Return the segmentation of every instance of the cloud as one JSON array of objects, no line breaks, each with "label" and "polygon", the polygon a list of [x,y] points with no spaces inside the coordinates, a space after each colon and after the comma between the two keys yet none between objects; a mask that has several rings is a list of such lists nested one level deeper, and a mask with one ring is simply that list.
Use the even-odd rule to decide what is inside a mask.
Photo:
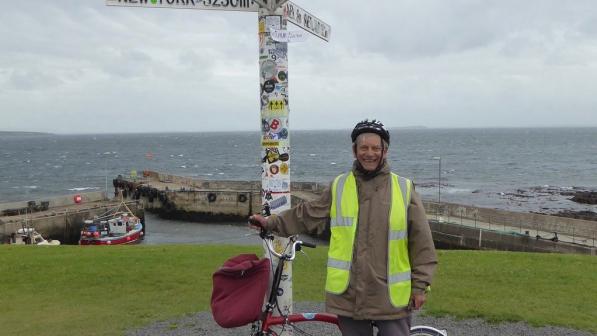
[{"label": "cloud", "polygon": [[[433,127],[455,127],[596,125],[594,85],[597,81],[597,16],[592,1],[563,2],[554,0],[508,1],[417,1],[411,0],[367,2],[347,0],[342,2],[316,2],[300,5],[332,25],[332,40],[326,43],[315,37],[289,46],[289,64],[291,127],[303,129],[348,128],[358,119],[378,117],[390,126],[423,125]],[[101,2],[63,0],[51,2],[12,2],[0,14],[0,129],[60,132],[114,132],[114,120],[118,119],[146,131],[257,130],[259,126],[257,21],[255,13],[108,7]]]}]

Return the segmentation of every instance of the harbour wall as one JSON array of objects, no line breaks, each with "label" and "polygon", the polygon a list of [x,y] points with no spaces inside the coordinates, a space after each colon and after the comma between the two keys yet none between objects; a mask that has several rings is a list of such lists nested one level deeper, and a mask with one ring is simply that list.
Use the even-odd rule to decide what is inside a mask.
[{"label": "harbour wall", "polygon": [[81,203],[88,203],[101,201],[107,199],[105,192],[90,192],[86,193],[83,193],[60,196],[56,196],[49,198],[45,198],[34,200],[16,202],[6,203],[0,203],[0,214],[7,215],[2,213],[11,210],[23,213],[34,211],[36,207],[38,209],[43,208],[47,209],[72,205],[75,204],[74,198],[77,194],[81,196]]},{"label": "harbour wall", "polygon": [[[423,201],[433,229],[436,242],[444,246],[454,248],[495,249],[520,251],[567,252],[595,254],[595,238],[597,234],[597,222],[529,213],[522,213],[445,203],[438,204],[432,201]],[[148,211],[154,212],[165,218],[195,221],[230,221],[239,222],[246,221],[248,216],[261,210],[261,185],[259,181],[208,181],[152,172],[144,172],[145,179],[141,181],[122,181],[126,187],[130,189],[129,196],[140,201]],[[291,186],[292,196],[292,204],[316,198],[323,190],[326,184],[306,182],[292,182]],[[552,236],[554,232],[563,235],[572,236],[579,244],[547,239],[547,235]],[[329,237],[329,230],[321,238]],[[141,192],[135,193],[136,188]]]},{"label": "harbour wall", "polygon": [[[56,239],[66,244],[77,244],[80,237],[80,231],[84,221],[103,214],[118,205],[119,201],[106,201],[104,193],[100,192],[75,194],[42,199],[33,201],[15,202],[0,204],[0,238],[0,243],[8,241],[9,237],[25,225],[32,227],[46,238]],[[136,202],[128,202],[127,205],[136,216],[144,219],[144,211],[141,205]],[[17,209],[21,214],[13,215],[2,215],[8,209],[10,214]],[[49,202],[48,209],[40,209],[39,205],[43,202]],[[76,195],[81,195],[81,202],[77,203],[73,200]],[[34,201],[38,210],[31,208]]]},{"label": "harbour wall", "polygon": [[493,225],[496,230],[502,227],[510,227],[519,228],[519,233],[525,233],[526,230],[533,235],[537,232],[556,232],[561,235],[565,235],[588,239],[597,239],[597,222],[593,221],[532,213],[516,212],[487,208],[481,208],[457,204],[447,203],[438,204],[437,202],[428,201],[424,201],[426,212],[432,216],[436,214],[443,217],[449,222],[454,222],[458,223],[459,220],[466,220],[487,223],[491,226]]},{"label": "harbour wall", "polygon": [[[128,180],[114,180],[114,186],[119,190],[125,190],[124,194],[128,199],[140,201],[145,209],[158,214],[161,218],[195,221],[226,222],[239,222],[246,221],[249,215],[260,212],[262,208],[261,199],[261,181],[221,181],[201,180],[144,170],[142,179]],[[293,205],[322,191],[325,185],[311,182],[291,182],[292,195],[291,200]]]},{"label": "harbour wall", "polygon": [[[174,204],[169,204],[170,210],[174,211],[178,210],[201,213],[206,215],[231,214],[236,219],[246,220],[248,215],[261,211],[261,181],[215,181],[201,180],[150,171],[145,171],[146,183],[151,185],[153,181],[161,181],[157,188],[165,191]],[[532,213],[516,212],[448,203],[439,204],[433,201],[423,200],[425,208],[430,217],[437,215],[454,222],[465,220],[488,223],[496,229],[500,227],[514,227],[519,228],[519,233],[550,232],[588,239],[597,239],[597,222],[593,221]],[[312,199],[324,190],[327,184],[308,182],[291,182],[292,204],[296,204],[302,200]],[[164,206],[158,202],[154,204],[144,204],[147,208],[156,211]],[[245,195],[249,202],[238,202],[241,194]],[[215,200],[210,202],[210,194],[216,196]],[[172,186],[165,190],[168,185]]]},{"label": "harbour wall", "polygon": [[591,246],[575,244],[547,239],[541,239],[529,234],[522,234],[514,232],[508,232],[463,226],[456,223],[442,222],[432,219],[429,222],[436,247],[440,248],[455,249],[495,250],[529,252],[569,253],[593,255],[597,255],[597,249],[594,244]]}]

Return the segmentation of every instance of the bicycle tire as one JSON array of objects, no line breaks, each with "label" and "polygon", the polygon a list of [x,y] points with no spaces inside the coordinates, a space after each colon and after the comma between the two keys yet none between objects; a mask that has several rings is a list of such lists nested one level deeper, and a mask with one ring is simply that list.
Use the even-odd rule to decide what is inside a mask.
[{"label": "bicycle tire", "polygon": [[439,330],[431,327],[423,326],[415,326],[410,329],[410,331],[409,335],[412,336],[447,336],[447,332]]}]

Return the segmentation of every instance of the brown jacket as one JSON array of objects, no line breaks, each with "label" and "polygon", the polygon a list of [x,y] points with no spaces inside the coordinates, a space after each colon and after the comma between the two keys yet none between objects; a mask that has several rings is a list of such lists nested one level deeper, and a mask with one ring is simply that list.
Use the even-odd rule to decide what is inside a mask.
[{"label": "brown jacket", "polygon": [[[391,200],[389,182],[390,168],[386,163],[380,173],[367,181],[360,172],[352,167],[357,181],[359,212],[355,245],[348,289],[341,295],[326,293],[326,308],[328,312],[357,319],[384,320],[402,318],[409,314],[408,310],[394,308],[389,301],[387,283],[387,263],[388,219]],[[413,189],[410,205],[408,209],[408,241],[409,255],[412,271],[412,291],[420,293],[431,283],[437,260],[430,229],[422,203],[418,195]],[[321,233],[329,223],[330,208],[332,199],[329,187],[319,199],[309,202],[303,202],[292,208],[277,215],[272,215],[268,220],[268,228],[284,236],[300,233]]]}]

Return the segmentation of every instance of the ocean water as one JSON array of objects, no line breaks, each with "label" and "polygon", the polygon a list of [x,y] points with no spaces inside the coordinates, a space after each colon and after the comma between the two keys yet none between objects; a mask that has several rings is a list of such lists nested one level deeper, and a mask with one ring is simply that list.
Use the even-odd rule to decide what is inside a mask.
[{"label": "ocean water", "polygon": [[[513,210],[551,212],[564,209],[597,211],[594,206],[576,204],[561,192],[597,189],[597,128],[516,128],[512,129],[398,129],[392,130],[389,160],[394,171],[415,181],[419,192],[425,199]],[[212,132],[208,133],[66,135],[12,135],[0,133],[0,202],[38,199],[51,196],[98,190],[111,189],[111,180],[120,174],[129,175],[132,169],[140,172],[146,169],[209,180],[260,180],[260,137],[258,132]],[[291,131],[291,180],[329,182],[337,175],[350,168],[353,160],[348,131]],[[441,176],[441,195],[438,195],[438,182]]]}]

